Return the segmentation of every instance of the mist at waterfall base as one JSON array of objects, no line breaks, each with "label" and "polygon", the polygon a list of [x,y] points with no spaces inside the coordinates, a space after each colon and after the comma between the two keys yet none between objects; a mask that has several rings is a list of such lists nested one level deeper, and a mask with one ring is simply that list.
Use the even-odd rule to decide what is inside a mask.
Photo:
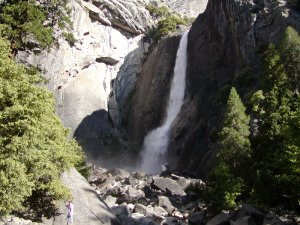
[{"label": "mist at waterfall base", "polygon": [[167,109],[166,117],[163,124],[159,127],[155,129],[148,133],[144,140],[143,148],[141,152],[141,159],[140,170],[148,174],[156,174],[161,172],[161,167],[165,164],[166,160],[165,156],[168,147],[170,135],[172,124],[180,111],[182,105],[184,100],[184,96],[186,83],[186,74],[187,54],[188,32],[187,30],[181,38],[179,46],[177,52],[176,61],[174,71],[174,76],[171,85]]}]

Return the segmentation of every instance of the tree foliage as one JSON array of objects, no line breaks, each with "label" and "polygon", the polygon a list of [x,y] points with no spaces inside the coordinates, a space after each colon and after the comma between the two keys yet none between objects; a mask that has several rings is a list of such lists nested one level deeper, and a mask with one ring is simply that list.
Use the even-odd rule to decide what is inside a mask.
[{"label": "tree foliage", "polygon": [[246,177],[246,169],[251,156],[251,151],[249,138],[250,132],[249,122],[250,118],[245,113],[246,108],[244,106],[235,88],[232,88],[229,95],[225,112],[222,128],[219,134],[219,150],[217,156],[219,163],[209,176],[207,192],[211,199],[212,199],[218,210],[230,208],[234,207],[236,204],[236,199],[242,192]]},{"label": "tree foliage", "polygon": [[182,18],[178,16],[174,15],[172,15],[160,20],[159,21],[157,25],[157,31],[155,35],[155,39],[157,39],[157,40],[166,35],[167,35],[172,32],[176,31],[178,25],[187,25],[186,21]]},{"label": "tree foliage", "polygon": [[235,88],[232,88],[228,99],[221,132],[219,141],[220,146],[218,156],[221,159],[227,164],[230,165],[231,170],[240,170],[241,168],[250,157],[251,153],[249,136],[250,134],[250,126],[249,128],[250,117],[245,114],[246,109],[241,100]]},{"label": "tree foliage", "polygon": [[30,42],[34,42],[43,48],[49,47],[53,42],[53,33],[55,27],[64,28],[69,28],[71,23],[69,17],[70,11],[67,7],[67,0],[41,0],[37,1],[31,0],[5,0],[0,6],[0,24],[1,26],[0,33],[16,45],[17,48],[24,47]]},{"label": "tree foliage", "polygon": [[171,14],[171,13],[168,7],[164,6],[161,6],[159,7],[152,4],[148,4],[146,7],[146,8],[150,13],[150,14],[156,18],[168,16],[172,15]]},{"label": "tree foliage", "polygon": [[258,121],[258,133],[254,139],[254,155],[256,179],[255,188],[256,194],[263,200],[272,204],[280,202],[284,199],[288,199],[294,204],[299,204],[300,196],[300,118],[299,76],[300,68],[300,38],[296,31],[289,27],[286,31],[282,42],[278,48],[271,44],[266,54],[264,67],[265,72],[260,90],[253,95],[252,100]]},{"label": "tree foliage", "polygon": [[179,25],[183,25],[187,26],[191,24],[194,20],[194,18],[190,18],[186,16],[181,16],[180,14],[171,12],[169,8],[165,6],[156,6],[152,4],[147,4],[146,8],[155,19],[159,19],[156,27],[150,27],[146,33],[146,37],[150,39],[152,39],[156,42],[162,38],[162,37],[167,35],[177,30]]},{"label": "tree foliage", "polygon": [[22,208],[22,203],[31,195],[33,191],[40,191],[51,194],[55,198],[60,198],[67,195],[67,191],[60,183],[60,174],[68,168],[81,162],[83,158],[81,150],[76,141],[68,141],[68,130],[63,127],[54,110],[54,102],[52,94],[42,87],[35,84],[42,80],[36,74],[11,60],[8,42],[0,38],[0,185],[0,212],[3,213]]}]

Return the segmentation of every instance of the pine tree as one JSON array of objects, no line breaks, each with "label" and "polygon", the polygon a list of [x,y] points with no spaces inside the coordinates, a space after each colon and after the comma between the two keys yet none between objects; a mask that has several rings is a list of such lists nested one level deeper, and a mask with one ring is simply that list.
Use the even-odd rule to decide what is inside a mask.
[{"label": "pine tree", "polygon": [[247,176],[246,172],[251,154],[250,141],[249,142],[250,129],[249,124],[250,118],[245,113],[246,108],[244,106],[235,88],[233,87],[230,92],[225,112],[224,119],[221,131],[219,135],[219,151],[217,155],[218,164],[209,175],[208,182],[207,194],[219,210],[234,207],[236,204],[236,200],[241,194],[245,185],[245,180]]},{"label": "pine tree", "polygon": [[222,129],[219,136],[220,136],[219,142],[220,146],[219,151],[218,158],[223,161],[231,167],[231,170],[239,170],[244,164],[246,160],[250,158],[251,153],[249,137],[250,133],[250,129],[249,124],[250,118],[245,113],[246,108],[244,106],[235,88],[233,87],[230,92],[226,108]]},{"label": "pine tree", "polygon": [[300,97],[298,88],[299,82],[300,62],[300,36],[291,28],[287,28],[284,38],[279,48],[271,44],[266,54],[264,69],[264,76],[261,89],[253,95],[252,100],[258,121],[258,133],[254,139],[254,157],[256,173],[255,184],[255,190],[258,197],[269,204],[277,204],[287,199],[294,204],[299,204],[300,196],[300,138],[300,125],[299,121],[300,115]]}]

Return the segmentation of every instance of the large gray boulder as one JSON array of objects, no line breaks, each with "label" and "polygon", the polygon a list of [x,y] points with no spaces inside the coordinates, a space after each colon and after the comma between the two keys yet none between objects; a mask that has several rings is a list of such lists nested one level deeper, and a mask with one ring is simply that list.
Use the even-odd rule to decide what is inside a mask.
[{"label": "large gray boulder", "polygon": [[246,218],[244,217],[249,216],[253,218],[257,224],[259,224],[263,222],[264,217],[264,213],[259,210],[256,208],[248,204],[245,204],[241,206],[236,213],[235,218],[237,219]]},{"label": "large gray boulder", "polygon": [[227,224],[229,220],[229,219],[233,216],[228,213],[222,212],[221,214],[217,215],[207,222],[206,225],[223,225]]},{"label": "large gray boulder", "polygon": [[194,212],[190,214],[189,213],[188,219],[189,223],[194,224],[200,224],[204,222],[205,220],[205,212],[203,211],[197,211],[199,212]]},{"label": "large gray boulder", "polygon": [[[67,172],[64,173],[61,178],[64,185],[71,190],[73,200],[74,208],[74,221],[73,225],[111,225],[112,221],[116,221],[116,217],[112,214],[109,208],[90,185],[85,178],[80,175],[74,168]],[[45,222],[45,224],[50,225],[61,225],[66,223],[66,214],[67,210],[64,204],[62,204],[58,211],[59,216],[55,217],[54,220],[50,220]]]},{"label": "large gray boulder", "polygon": [[244,217],[239,219],[233,222],[232,225],[256,225],[255,221],[252,217],[248,216],[246,216]]},{"label": "large gray boulder", "polygon": [[158,199],[158,205],[162,207],[171,215],[174,210],[175,210],[175,208],[168,197],[164,196],[159,196]]},{"label": "large gray boulder", "polygon": [[168,190],[169,191],[174,195],[184,195],[186,194],[183,188],[175,181],[169,178],[157,177],[155,177],[154,176],[152,185],[156,188],[157,188],[164,192]]}]

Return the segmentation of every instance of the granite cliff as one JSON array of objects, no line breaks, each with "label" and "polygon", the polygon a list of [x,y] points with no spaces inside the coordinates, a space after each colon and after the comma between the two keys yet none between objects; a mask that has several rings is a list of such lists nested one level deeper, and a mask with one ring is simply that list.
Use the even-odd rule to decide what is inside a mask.
[{"label": "granite cliff", "polygon": [[[243,99],[247,101],[247,94],[256,87],[259,78],[261,74],[261,61],[263,54],[270,42],[278,43],[281,38],[286,27],[291,26],[300,31],[300,14],[289,7],[286,1],[253,0],[210,0],[204,13],[200,15],[193,24],[189,33],[186,101],[173,127],[168,153],[170,166],[180,172],[205,177],[214,164],[217,136],[224,113],[224,109],[229,90],[233,85],[237,88]],[[143,136],[149,129],[159,125],[165,113],[155,114],[160,103],[149,104],[150,99],[163,95],[156,93],[142,92],[144,88],[142,84],[145,80],[146,74],[141,73],[134,96],[131,110],[135,110],[136,98],[143,99],[143,103],[138,107],[150,109],[133,118],[134,113],[130,114],[128,126],[129,137],[133,138],[133,141],[141,145]],[[155,83],[151,83],[151,89],[155,90]],[[160,115],[155,117],[150,114]],[[162,96],[161,101],[165,101]],[[140,133],[137,135],[131,134]]]},{"label": "granite cliff", "polygon": [[[77,139],[85,150],[90,161],[96,162],[100,158],[105,164],[105,156],[112,157],[111,153],[119,149],[127,149],[127,144],[120,139],[123,129],[123,118],[128,110],[128,96],[132,95],[144,59],[148,51],[149,44],[144,38],[144,34],[155,22],[145,8],[147,4],[165,5],[182,14],[196,16],[204,10],[203,2],[207,0],[150,1],[129,0],[131,1],[115,0],[111,1],[101,0],[77,1],[73,0],[69,3],[72,10],[71,19],[73,23],[73,32],[76,42],[72,44],[64,40],[61,30],[56,31],[56,43],[52,48],[43,51],[39,48],[29,49],[23,51],[19,50],[17,58],[20,62],[37,67],[48,81],[47,86],[55,95],[57,112],[62,120],[63,124],[71,129],[71,135]],[[171,44],[176,52],[176,44]],[[202,2],[197,6],[196,2]]]},{"label": "granite cliff", "polygon": [[[54,92],[57,102],[57,111],[66,127],[70,127],[73,134],[84,148],[90,161],[96,162],[101,155],[105,167],[106,158],[114,157],[111,153],[119,149],[128,150],[124,153],[137,153],[141,148],[143,139],[148,132],[162,123],[164,116],[169,88],[176,56],[176,51],[179,41],[179,35],[165,38],[149,50],[149,44],[144,38],[143,33],[154,23],[144,5],[151,2],[157,5],[165,5],[186,15],[195,16],[204,11],[207,0],[150,1],[96,0],[92,1],[73,1],[71,5],[73,10],[74,34],[77,41],[73,46],[59,37],[56,46],[48,51],[40,52],[39,48],[32,51],[19,51],[18,60],[38,67],[49,80],[48,88]],[[210,0],[204,13],[200,14],[192,26],[189,33],[186,98],[180,114],[174,124],[172,131],[168,154],[170,167],[184,173],[205,176],[214,163],[216,137],[223,115],[226,97],[231,86],[236,86],[245,101],[249,92],[254,89],[261,74],[261,59],[266,48],[270,42],[278,43],[286,27],[291,26],[300,31],[299,12],[290,8],[286,1],[272,0]]]},{"label": "granite cliff", "polygon": [[[189,35],[187,81],[187,100],[181,116],[174,129],[170,151],[178,160],[177,168],[182,171],[186,170],[195,171],[197,175],[205,176],[214,163],[216,140],[216,135],[223,117],[226,100],[230,87],[235,85],[246,103],[247,96],[256,86],[262,71],[262,55],[270,43],[278,43],[281,39],[287,26],[291,26],[300,32],[300,13],[289,7],[286,1],[262,0],[258,1],[216,0],[210,0],[205,13],[199,16],[191,28]],[[187,110],[194,107],[194,111]]]}]

